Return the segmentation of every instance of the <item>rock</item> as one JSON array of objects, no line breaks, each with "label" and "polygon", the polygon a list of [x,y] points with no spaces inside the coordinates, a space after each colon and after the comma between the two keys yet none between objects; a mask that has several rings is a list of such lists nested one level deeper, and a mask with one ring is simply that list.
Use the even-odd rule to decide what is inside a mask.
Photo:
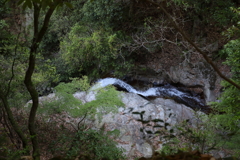
[{"label": "rock", "polygon": [[182,104],[179,104],[174,101],[175,100],[169,99],[157,98],[151,101],[151,102],[155,104],[160,104],[164,107],[162,108],[170,108],[174,115],[175,113],[177,123],[180,123],[186,120],[188,120],[193,124],[195,124],[196,123],[198,119],[196,118],[196,114],[204,114],[201,112],[196,112],[194,111],[190,108]]},{"label": "rock", "polygon": [[216,90],[216,86],[219,85],[221,79],[212,68],[208,63],[202,60],[199,61],[194,63],[190,62],[186,60],[176,65],[170,65],[168,70],[155,70],[155,72],[149,68],[146,69],[146,73],[144,74],[140,71],[134,71],[137,73],[131,74],[129,75],[133,77],[132,79],[146,82],[154,84],[154,83],[158,84],[169,83],[173,83],[180,84],[188,88],[201,88],[205,98],[205,102],[215,101],[217,97],[219,94],[219,90]]},{"label": "rock", "polygon": [[172,66],[169,71],[168,74],[170,80],[175,83],[179,83],[184,85],[188,87],[199,87],[203,88],[203,90],[205,97],[206,102],[214,101],[216,97],[213,92],[210,92],[215,89],[215,84],[217,77],[215,71],[211,68],[209,64],[205,62],[200,62],[193,64],[186,61],[184,61],[184,62],[177,66]]},{"label": "rock", "polygon": [[[119,107],[117,113],[109,113],[103,112],[103,116],[100,120],[96,117],[94,121],[86,122],[92,125],[92,129],[103,129],[106,131],[112,131],[119,130],[119,136],[113,138],[118,143],[118,147],[125,149],[125,153],[130,159],[136,157],[141,157],[150,158],[155,151],[161,148],[164,141],[158,137],[162,135],[157,134],[161,129],[165,129],[169,130],[176,124],[184,120],[189,119],[193,125],[196,121],[194,111],[190,108],[182,104],[179,104],[172,100],[168,99],[158,98],[154,100],[148,100],[134,93],[118,92],[124,105]],[[96,91],[91,91],[89,92],[78,92],[74,94],[74,97],[80,100],[84,103],[92,101],[96,99]],[[40,103],[47,100],[47,101],[55,99],[55,94],[51,94],[48,96],[40,97]],[[78,124],[81,119],[81,117],[75,119],[68,116],[71,122]]]},{"label": "rock", "polygon": [[[156,149],[159,149],[163,146],[158,142],[159,138],[156,139],[154,134],[160,129],[165,127],[169,130],[172,126],[181,121],[187,119],[193,119],[194,115],[193,110],[183,105],[177,103],[172,100],[168,100],[159,98],[151,102],[140,96],[134,93],[130,93],[120,92],[121,99],[124,104],[124,106],[119,107],[119,112],[115,114],[111,113],[105,113],[101,120],[96,119],[94,123],[94,128],[96,129],[103,128],[107,131],[120,130],[120,135],[114,140],[118,143],[118,147],[125,148],[125,154],[129,157],[133,157],[137,155],[147,158],[151,157]],[[95,92],[92,91],[88,93],[84,92],[75,93],[74,96],[79,99],[84,103],[89,102],[95,99]],[[164,125],[168,122],[168,126]]]}]

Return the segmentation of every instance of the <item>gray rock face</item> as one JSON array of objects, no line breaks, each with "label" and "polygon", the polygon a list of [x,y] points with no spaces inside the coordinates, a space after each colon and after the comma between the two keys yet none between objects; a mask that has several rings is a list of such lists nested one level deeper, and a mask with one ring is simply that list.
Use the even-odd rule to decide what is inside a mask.
[{"label": "gray rock face", "polygon": [[[186,60],[177,65],[173,66],[170,65],[168,70],[155,69],[151,69],[151,66],[145,68],[147,68],[145,72],[144,72],[140,69],[136,71],[132,74],[129,75],[133,77],[133,79],[148,82],[159,84],[161,84],[165,82],[172,83],[176,83],[181,84],[189,88],[196,88],[200,90],[203,92],[205,99],[206,102],[215,101],[216,99],[219,95],[219,88],[216,87],[220,85],[220,83],[221,79],[212,68],[208,63],[203,60],[198,60],[200,61],[193,63]],[[144,68],[142,65],[141,67]]]},{"label": "gray rock face", "polygon": [[[169,129],[178,122],[187,119],[193,119],[194,115],[193,110],[183,105],[178,104],[172,100],[168,100],[159,98],[151,102],[138,95],[134,93],[127,93],[121,92],[120,95],[124,106],[120,107],[118,114],[108,113],[104,114],[104,115],[100,122],[97,118],[94,124],[94,128],[100,128],[104,127],[106,131],[112,131],[116,129],[120,131],[120,136],[114,140],[118,142],[118,146],[125,149],[125,153],[129,158],[133,158],[137,156],[151,157],[155,149],[159,149],[163,146],[159,143],[159,137],[155,134],[159,129],[164,128]],[[75,93],[74,96],[79,99],[84,103],[89,102],[95,99],[95,92],[92,91],[88,93],[84,92]]]},{"label": "gray rock face", "polygon": [[161,104],[163,108],[167,108],[171,109],[171,110],[175,115],[177,123],[181,122],[185,120],[189,120],[190,123],[194,124],[196,123],[198,119],[194,117],[199,114],[203,114],[203,113],[198,111],[196,112],[191,109],[191,108],[184,106],[186,105],[176,103],[174,100],[170,99],[157,98],[151,101],[154,104]]},{"label": "gray rock face", "polygon": [[168,73],[169,78],[175,83],[180,83],[186,86],[197,86],[203,88],[206,102],[214,101],[216,97],[216,96],[213,92],[213,91],[215,87],[215,83],[217,79],[217,76],[215,72],[210,66],[209,64],[203,62],[199,62],[195,64],[190,63],[186,61],[185,61],[178,66],[173,66],[171,67],[169,72]]}]

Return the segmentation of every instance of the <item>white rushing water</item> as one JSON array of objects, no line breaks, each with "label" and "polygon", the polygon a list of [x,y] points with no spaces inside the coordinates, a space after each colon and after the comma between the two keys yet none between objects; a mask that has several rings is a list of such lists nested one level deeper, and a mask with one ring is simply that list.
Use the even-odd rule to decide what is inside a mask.
[{"label": "white rushing water", "polygon": [[157,88],[151,88],[146,91],[139,91],[134,88],[130,85],[121,80],[114,78],[104,78],[106,79],[101,79],[97,81],[97,83],[89,90],[94,90],[96,89],[103,88],[109,85],[118,85],[122,88],[126,89],[129,92],[138,94],[146,97],[151,96],[157,96]]},{"label": "white rushing water", "polygon": [[200,99],[191,95],[191,94],[184,92],[183,92],[172,86],[171,85],[167,86],[157,87],[149,88],[148,90],[144,91],[139,91],[134,88],[130,85],[119,79],[115,78],[104,78],[106,79],[101,79],[97,81],[95,85],[92,86],[90,90],[94,90],[98,89],[103,88],[109,85],[118,85],[122,88],[127,90],[128,92],[135,93],[141,95],[145,97],[152,96],[160,96],[165,97],[172,98],[176,100],[181,101],[181,103],[183,103],[189,106],[204,106],[204,105]]}]

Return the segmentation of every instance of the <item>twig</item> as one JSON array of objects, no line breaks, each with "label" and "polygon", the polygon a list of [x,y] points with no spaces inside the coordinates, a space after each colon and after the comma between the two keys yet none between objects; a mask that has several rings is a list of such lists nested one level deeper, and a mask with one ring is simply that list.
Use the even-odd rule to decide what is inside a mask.
[{"label": "twig", "polygon": [[80,123],[86,118],[87,114],[86,112],[84,116],[78,123],[78,130],[80,130]]}]

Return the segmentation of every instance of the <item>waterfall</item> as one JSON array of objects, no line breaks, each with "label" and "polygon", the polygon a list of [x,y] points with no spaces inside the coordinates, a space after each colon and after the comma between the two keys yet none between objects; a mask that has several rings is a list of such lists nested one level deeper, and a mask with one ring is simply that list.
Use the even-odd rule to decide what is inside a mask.
[{"label": "waterfall", "polygon": [[170,98],[175,100],[176,102],[185,104],[186,105],[192,108],[200,110],[205,106],[204,101],[199,98],[194,96],[187,92],[184,92],[179,90],[175,87],[171,85],[165,85],[167,86],[149,88],[148,90],[144,91],[139,91],[134,88],[130,85],[119,79],[115,78],[104,78],[106,79],[101,79],[97,81],[95,85],[92,86],[90,90],[94,90],[96,89],[103,88],[109,85],[117,85],[126,90],[129,92],[134,93],[141,95],[145,97],[154,96],[158,97],[158,96]]}]

